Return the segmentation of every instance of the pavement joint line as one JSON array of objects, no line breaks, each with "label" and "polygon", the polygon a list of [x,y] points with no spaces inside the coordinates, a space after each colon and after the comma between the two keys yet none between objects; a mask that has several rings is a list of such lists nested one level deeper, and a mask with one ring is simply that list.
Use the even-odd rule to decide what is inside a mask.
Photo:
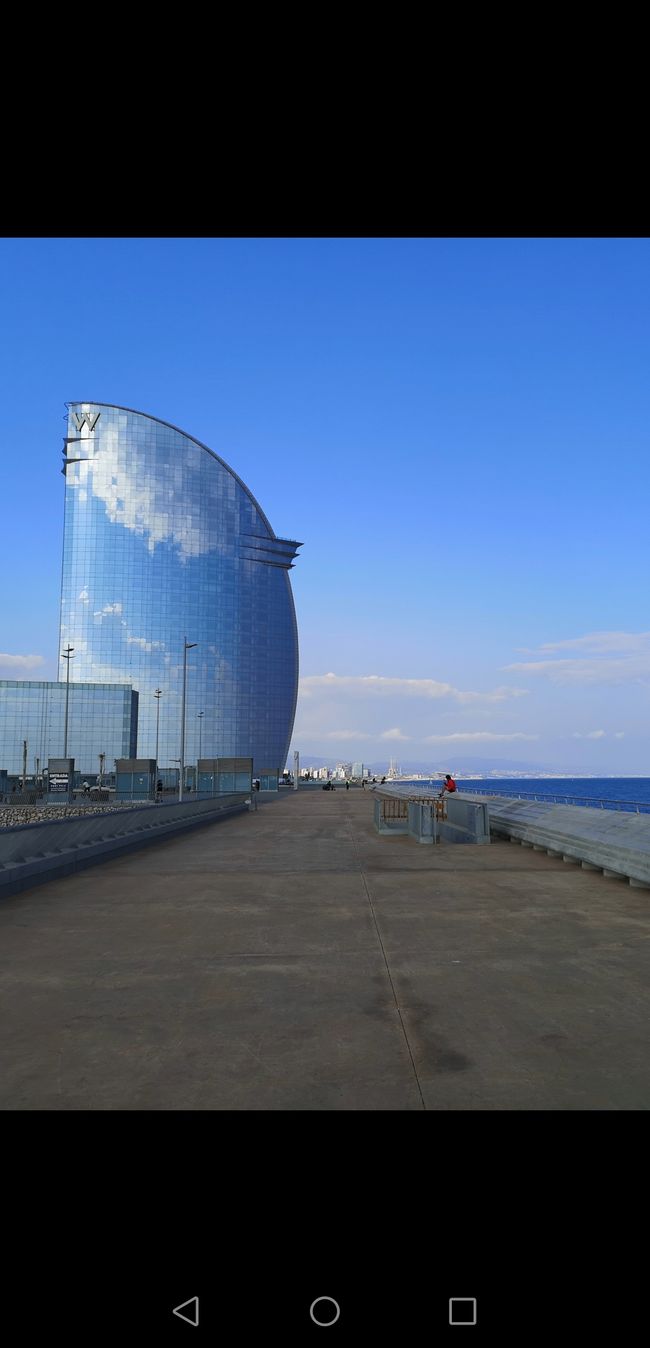
[{"label": "pavement joint line", "polygon": [[390,985],[405,1042],[410,1059],[421,1103],[422,1110],[426,1111],[426,1105],[415,1062],[392,977],[388,960],[378,925],[374,907],[363,868],[359,861],[355,835],[352,826],[352,821],[348,819],[348,827],[353,848],[372,917]]}]

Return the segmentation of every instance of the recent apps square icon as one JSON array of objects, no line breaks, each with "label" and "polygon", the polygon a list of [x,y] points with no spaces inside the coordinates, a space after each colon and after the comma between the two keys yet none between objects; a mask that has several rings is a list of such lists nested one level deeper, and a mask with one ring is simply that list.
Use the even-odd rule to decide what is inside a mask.
[{"label": "recent apps square icon", "polygon": [[449,1305],[449,1323],[452,1325],[476,1325],[477,1321],[477,1303],[476,1298],[450,1298]]}]

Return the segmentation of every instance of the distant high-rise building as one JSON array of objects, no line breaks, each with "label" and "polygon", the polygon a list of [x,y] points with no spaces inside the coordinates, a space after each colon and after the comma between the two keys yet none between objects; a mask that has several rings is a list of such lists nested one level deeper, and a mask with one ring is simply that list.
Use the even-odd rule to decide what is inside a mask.
[{"label": "distant high-rise building", "polygon": [[363,763],[359,762],[354,762],[352,765],[352,776],[355,778],[361,778],[364,774],[364,770]]},{"label": "distant high-rise building", "polygon": [[284,769],[294,720],[298,679],[298,636],[289,574],[300,543],[277,538],[253,494],[226,463],[205,445],[170,424],[136,411],[104,403],[72,402],[69,410],[63,469],[66,480],[60,652],[70,643],[75,649],[70,678],[73,682],[129,683],[139,694],[138,756],[156,757],[162,766],[179,758],[185,641],[196,644],[187,654],[185,762],[214,757],[254,757],[254,772]]}]

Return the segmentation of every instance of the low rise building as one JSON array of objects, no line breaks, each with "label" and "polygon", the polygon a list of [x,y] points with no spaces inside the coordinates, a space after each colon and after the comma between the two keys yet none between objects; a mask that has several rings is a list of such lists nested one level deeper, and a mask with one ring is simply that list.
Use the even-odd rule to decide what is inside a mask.
[{"label": "low rise building", "polygon": [[[67,756],[75,759],[75,772],[95,776],[99,771],[99,755],[104,754],[105,773],[113,772],[115,759],[137,757],[138,695],[129,684],[111,684],[71,682],[69,686]],[[48,758],[64,755],[66,682],[0,680],[0,766],[11,775],[22,775],[24,746],[27,741],[27,778],[31,777],[47,768]]]}]

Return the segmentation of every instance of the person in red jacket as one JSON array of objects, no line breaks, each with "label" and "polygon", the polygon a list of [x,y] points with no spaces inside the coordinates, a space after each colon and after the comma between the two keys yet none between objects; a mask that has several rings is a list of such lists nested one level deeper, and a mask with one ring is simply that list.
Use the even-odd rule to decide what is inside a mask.
[{"label": "person in red jacket", "polygon": [[450,774],[446,774],[441,791],[440,796],[441,800],[445,792],[453,793],[457,791],[456,783]]}]

